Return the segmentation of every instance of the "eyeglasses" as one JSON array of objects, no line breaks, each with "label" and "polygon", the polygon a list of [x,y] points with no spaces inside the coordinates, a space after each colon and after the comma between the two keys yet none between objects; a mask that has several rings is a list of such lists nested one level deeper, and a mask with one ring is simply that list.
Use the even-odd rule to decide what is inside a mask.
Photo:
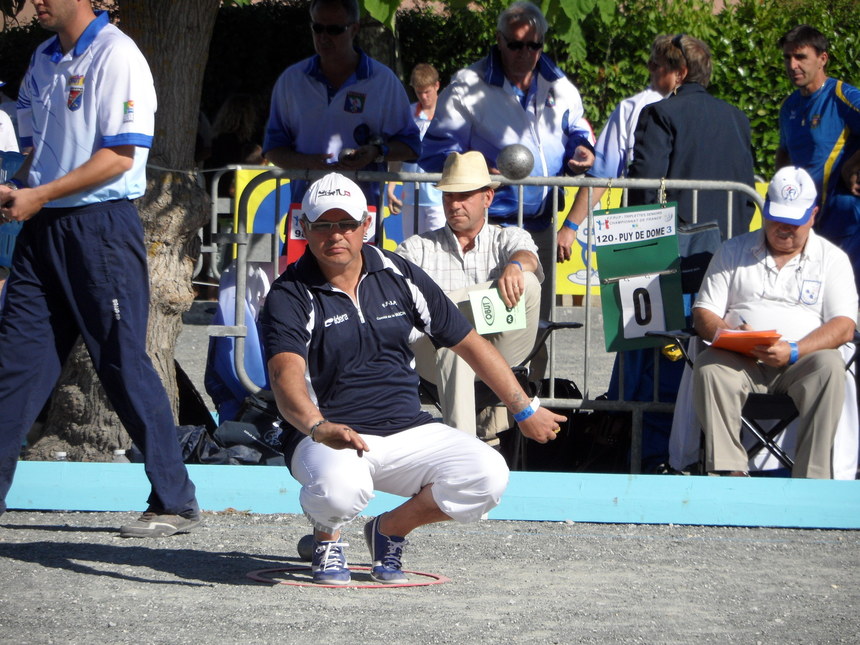
[{"label": "eyeglasses", "polygon": [[331,24],[327,25],[315,22],[311,22],[312,31],[316,34],[321,34],[324,32],[332,36],[337,36],[343,34],[353,23],[349,23],[345,25],[341,25]]},{"label": "eyeglasses", "polygon": [[361,222],[351,219],[332,222],[327,221],[315,222],[310,222],[306,219],[303,219],[303,223],[309,232],[329,234],[335,231],[341,233],[354,232],[364,223],[366,218],[362,218]]},{"label": "eyeglasses", "polygon": [[505,42],[508,49],[512,51],[520,51],[525,47],[534,52],[539,51],[543,48],[544,44],[542,41],[537,42],[533,41],[525,42],[527,41],[514,40],[510,40],[503,34],[501,34]]}]

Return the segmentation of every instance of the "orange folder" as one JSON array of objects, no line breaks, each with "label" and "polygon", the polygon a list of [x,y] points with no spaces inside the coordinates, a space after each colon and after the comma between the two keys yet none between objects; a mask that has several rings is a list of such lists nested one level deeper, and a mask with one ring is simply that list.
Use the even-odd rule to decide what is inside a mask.
[{"label": "orange folder", "polygon": [[724,329],[718,329],[711,346],[741,353],[746,355],[751,356],[751,350],[758,345],[763,345],[770,346],[777,342],[782,336],[774,330],[764,330],[748,331]]}]

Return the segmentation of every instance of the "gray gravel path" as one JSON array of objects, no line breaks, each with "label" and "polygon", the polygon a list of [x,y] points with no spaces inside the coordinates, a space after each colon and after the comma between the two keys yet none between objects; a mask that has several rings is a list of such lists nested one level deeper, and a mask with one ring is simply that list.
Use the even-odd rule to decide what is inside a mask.
[{"label": "gray gravel path", "polygon": [[[308,530],[304,518],[293,515],[206,514],[204,526],[189,534],[151,540],[125,540],[117,537],[116,528],[134,516],[126,513],[9,512],[0,519],[0,643],[27,643],[415,643],[856,643],[859,631],[860,532],[836,531],[486,521],[470,525],[440,524],[416,530],[406,551],[406,568],[445,575],[451,582],[433,586],[391,589],[332,589],[260,584],[245,577],[252,570],[296,565],[295,541]],[[348,531],[352,564],[368,564],[359,525]]]}]

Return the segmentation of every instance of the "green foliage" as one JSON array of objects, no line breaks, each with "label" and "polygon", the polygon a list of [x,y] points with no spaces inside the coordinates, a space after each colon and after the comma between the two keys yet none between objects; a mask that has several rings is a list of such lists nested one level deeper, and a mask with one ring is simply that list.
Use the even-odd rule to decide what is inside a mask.
[{"label": "green foliage", "polygon": [[313,54],[313,42],[309,27],[308,0],[293,0],[287,1],[268,0],[245,7],[225,6],[220,9],[213,32],[203,85],[201,108],[212,120],[223,102],[231,93],[248,93],[258,98],[261,112],[267,112],[269,98],[275,81],[286,67]]},{"label": "green foliage", "polygon": [[[709,91],[743,110],[750,119],[756,172],[765,177],[771,176],[778,139],[778,111],[783,99],[792,91],[784,72],[781,53],[776,43],[783,34],[797,24],[808,23],[822,31],[831,42],[830,75],[856,86],[860,83],[860,11],[857,0],[827,0],[811,3],[806,0],[741,0],[718,13],[713,13],[713,2],[704,0],[622,0],[616,3],[609,0],[545,0],[540,3],[550,22],[546,51],[568,75],[582,93],[588,119],[598,131],[619,101],[643,89],[648,84],[647,61],[652,41],[658,34],[683,32],[704,40],[712,50],[713,72]],[[398,12],[397,25],[404,71],[420,61],[433,63],[441,71],[444,84],[453,72],[483,56],[493,41],[496,15],[508,2],[487,2],[478,16],[471,18],[449,1],[449,13],[442,16],[426,8]]]},{"label": "green foliage", "polygon": [[17,89],[29,63],[30,58],[34,50],[40,43],[48,38],[50,34],[41,28],[35,21],[31,23],[7,29],[0,33],[0,78],[8,85],[2,89],[5,93],[14,99],[17,95]]},{"label": "green foliage", "polygon": [[[536,0],[548,18],[550,28],[545,49],[580,89],[588,118],[598,131],[619,101],[641,90],[649,81],[645,66],[653,38],[662,33],[688,33],[705,41],[711,47],[714,64],[710,92],[742,109],[751,121],[757,174],[770,176],[778,140],[778,109],[792,89],[785,76],[777,39],[796,24],[809,23],[823,32],[831,42],[829,74],[853,85],[860,86],[860,9],[856,0],[740,0],[714,15],[712,0]],[[212,118],[229,93],[244,92],[258,96],[264,113],[274,82],[285,67],[310,55],[314,51],[306,14],[309,0],[268,0],[250,5],[249,0],[225,0],[216,23],[204,83],[201,107]],[[406,76],[416,63],[429,62],[438,68],[444,85],[456,71],[483,57],[493,43],[497,17],[510,0],[416,2],[412,8],[397,11],[401,0],[363,0],[364,11],[387,24],[396,21],[401,66]],[[0,78],[8,82],[8,93],[14,94],[34,48],[49,35],[34,24],[8,29],[0,35]],[[16,9],[19,0],[0,0],[0,11]]]},{"label": "green foliage", "polygon": [[496,20],[505,3],[499,0],[491,0],[484,3],[483,11],[472,11],[465,7],[449,6],[444,13],[440,13],[431,6],[418,6],[414,9],[397,13],[397,32],[402,68],[407,77],[414,66],[420,62],[431,63],[439,72],[443,87],[447,84],[453,74],[484,56],[495,41],[494,37]]}]

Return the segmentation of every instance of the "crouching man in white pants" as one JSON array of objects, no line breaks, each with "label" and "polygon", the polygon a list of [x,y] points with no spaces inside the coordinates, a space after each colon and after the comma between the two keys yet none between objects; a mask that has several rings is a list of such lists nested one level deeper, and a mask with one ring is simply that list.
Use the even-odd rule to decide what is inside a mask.
[{"label": "crouching man in white pants", "polygon": [[474,331],[456,307],[422,270],[395,254],[362,243],[370,222],[364,195],[354,182],[333,172],[313,184],[303,200],[301,222],[308,244],[305,254],[274,283],[261,319],[272,388],[281,414],[306,436],[298,443],[290,461],[292,473],[301,484],[300,502],[314,526],[313,579],[320,584],[346,584],[351,580],[340,530],[366,507],[376,489],[410,498],[400,506],[370,521],[363,529],[373,562],[371,577],[382,584],[404,582],[401,558],[406,535],[419,526],[444,520],[473,521],[498,504],[509,477],[503,457],[479,440],[433,420],[420,408],[417,376],[410,344],[424,333],[469,361],[478,376],[495,391],[517,420],[524,435],[542,443],[554,439],[564,417],[540,407],[537,399],[530,402],[501,355]]}]

